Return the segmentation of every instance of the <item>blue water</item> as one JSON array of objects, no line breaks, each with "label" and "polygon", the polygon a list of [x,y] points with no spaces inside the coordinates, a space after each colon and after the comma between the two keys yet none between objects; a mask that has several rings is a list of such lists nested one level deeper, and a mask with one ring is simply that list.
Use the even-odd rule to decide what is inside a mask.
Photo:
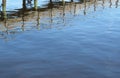
[{"label": "blue water", "polygon": [[[0,32],[4,35],[0,37],[0,78],[119,78],[120,76],[120,47],[119,49],[120,43],[120,7],[116,8],[113,4],[111,9],[109,6],[105,6],[105,8],[101,7],[97,7],[96,11],[93,11],[93,7],[89,12],[87,9],[87,14],[85,15],[80,10],[80,12],[76,14],[72,13],[68,13],[63,17],[57,16],[52,18],[54,22],[50,23],[49,21],[50,21],[49,17],[47,17],[43,19],[41,17],[40,21],[39,30],[29,22],[26,22],[27,26],[25,30],[21,32],[21,29],[15,28],[13,33],[9,32],[14,30],[9,30],[8,34],[2,31]],[[48,21],[44,22],[45,19],[48,19]]]}]

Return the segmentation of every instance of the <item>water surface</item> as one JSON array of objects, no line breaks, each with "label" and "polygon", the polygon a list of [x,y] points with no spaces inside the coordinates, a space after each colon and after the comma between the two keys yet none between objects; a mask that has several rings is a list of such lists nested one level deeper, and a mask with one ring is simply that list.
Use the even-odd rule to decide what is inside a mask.
[{"label": "water surface", "polygon": [[[39,12],[34,12],[38,14],[36,14],[33,19],[28,20],[23,23],[22,21],[14,23],[12,23],[12,26],[7,25],[9,29],[5,30],[4,29],[0,31],[0,77],[3,78],[119,78],[120,76],[120,47],[119,49],[120,43],[120,8],[118,5],[116,9],[116,6],[114,1],[110,7],[109,1],[104,4],[100,4],[95,7],[94,4],[89,7],[85,8],[87,9],[78,7],[80,5],[76,5],[77,9],[75,11],[75,5],[72,6],[72,10],[68,9],[69,10],[65,10],[65,16],[64,13],[64,9],[60,10],[56,9],[49,10],[44,12],[43,14],[49,15],[47,16],[40,16],[40,18],[38,21],[37,19]],[[58,14],[52,14],[50,13],[55,11]],[[70,8],[67,5],[66,8]],[[2,27],[3,24],[0,25]],[[39,13],[42,14],[42,12]]]}]

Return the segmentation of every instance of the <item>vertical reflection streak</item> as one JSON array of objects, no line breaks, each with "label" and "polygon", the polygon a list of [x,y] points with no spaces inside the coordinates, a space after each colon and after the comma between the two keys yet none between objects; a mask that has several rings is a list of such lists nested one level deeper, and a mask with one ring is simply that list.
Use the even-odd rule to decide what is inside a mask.
[{"label": "vertical reflection streak", "polygon": [[94,0],[94,11],[96,11],[96,0]]},{"label": "vertical reflection streak", "polygon": [[112,4],[112,0],[110,0],[109,3],[110,3],[109,7],[111,8]]},{"label": "vertical reflection streak", "polygon": [[116,4],[116,8],[118,8],[118,6],[119,0],[118,0],[114,3]]},{"label": "vertical reflection streak", "polygon": [[74,17],[76,14],[76,2],[74,5]]},{"label": "vertical reflection streak", "polygon": [[105,1],[103,0],[102,0],[102,4],[103,10],[105,8],[104,3],[105,5]]},{"label": "vertical reflection streak", "polygon": [[84,0],[84,15],[86,15],[86,0]]},{"label": "vertical reflection streak", "polygon": [[40,30],[40,10],[38,10],[37,13],[38,13],[37,20],[37,29]]},{"label": "vertical reflection streak", "polygon": [[65,23],[65,2],[66,1],[62,0],[63,2],[63,18],[62,16],[63,20],[64,25]]}]

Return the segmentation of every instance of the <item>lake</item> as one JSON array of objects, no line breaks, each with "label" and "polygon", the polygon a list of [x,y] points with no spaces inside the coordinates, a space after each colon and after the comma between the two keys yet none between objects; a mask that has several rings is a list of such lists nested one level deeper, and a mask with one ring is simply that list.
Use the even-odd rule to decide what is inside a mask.
[{"label": "lake", "polygon": [[[48,7],[46,4],[50,2],[43,0],[38,0],[40,1],[38,5],[40,8],[45,6],[44,10],[33,11],[33,10],[26,12],[21,13],[23,14],[13,14],[5,21],[0,21],[0,78],[119,78],[120,76],[120,39],[120,0],[110,0],[112,1],[104,0],[100,0],[91,2],[83,3],[78,3],[76,0],[76,3],[67,3],[63,6],[57,3],[55,7]],[[16,3],[12,0],[8,0],[7,4],[7,11],[20,11],[15,9],[22,8],[22,0],[16,0],[20,3]]]}]

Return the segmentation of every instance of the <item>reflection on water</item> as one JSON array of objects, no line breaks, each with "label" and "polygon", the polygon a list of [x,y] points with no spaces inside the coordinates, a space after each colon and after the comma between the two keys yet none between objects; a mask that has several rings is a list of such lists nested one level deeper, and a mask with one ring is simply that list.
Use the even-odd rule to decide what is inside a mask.
[{"label": "reflection on water", "polygon": [[73,0],[62,2],[56,1],[58,2],[53,2],[49,1],[41,7],[34,8],[34,4],[28,0],[27,7],[24,4],[21,9],[17,8],[17,10],[13,11],[7,12],[7,19],[0,21],[0,77],[3,78],[119,78],[120,76],[120,60],[119,62],[120,56],[120,40],[119,42],[120,36],[120,26],[119,28],[120,20],[120,0],[89,0],[91,1],[78,0],[75,2]]},{"label": "reflection on water", "polygon": [[[14,32],[20,31],[21,28],[22,31],[29,30],[24,28],[28,28],[25,26],[28,26],[30,28],[31,26],[25,25],[28,23],[29,24],[32,20],[32,24],[35,24],[33,25],[31,25],[36,27],[34,28],[40,29],[42,29],[39,27],[42,27],[40,23],[43,23],[47,25],[51,25],[51,26],[44,27],[45,28],[51,28],[52,23],[56,25],[62,22],[63,21],[64,27],[65,23],[65,17],[70,14],[71,15],[73,14],[75,16],[81,14],[83,10],[83,14],[86,15],[87,11],[93,11],[91,10],[93,7],[95,12],[97,8],[98,5],[98,9],[99,8],[101,4],[104,10],[105,5],[107,7],[108,5],[111,9],[112,5],[116,7],[116,9],[119,5],[119,0],[108,0],[110,1],[106,0],[102,0],[98,1],[96,0],[92,0],[89,2],[85,0],[81,2],[81,0],[79,4],[79,2],[72,3],[74,2],[72,0],[71,3],[66,2],[64,1],[60,6],[61,2],[53,2],[50,0],[48,4],[47,4],[45,8],[38,8],[37,11],[34,11],[33,7],[32,9],[33,4],[32,0],[23,0],[23,8],[17,11],[8,13],[8,19],[5,20],[1,22],[1,27],[0,27],[2,34],[5,31],[6,32],[14,30]],[[31,6],[31,8],[26,8],[29,6]],[[55,21],[59,21],[57,23],[53,22]],[[72,19],[66,18],[70,20]],[[50,22],[46,22],[48,21],[50,20]],[[58,18],[58,20],[55,19]],[[66,16],[64,15],[67,14]],[[40,21],[43,20],[45,21]],[[19,27],[19,31],[18,29]],[[33,29],[32,27],[31,30],[32,29]]]}]

